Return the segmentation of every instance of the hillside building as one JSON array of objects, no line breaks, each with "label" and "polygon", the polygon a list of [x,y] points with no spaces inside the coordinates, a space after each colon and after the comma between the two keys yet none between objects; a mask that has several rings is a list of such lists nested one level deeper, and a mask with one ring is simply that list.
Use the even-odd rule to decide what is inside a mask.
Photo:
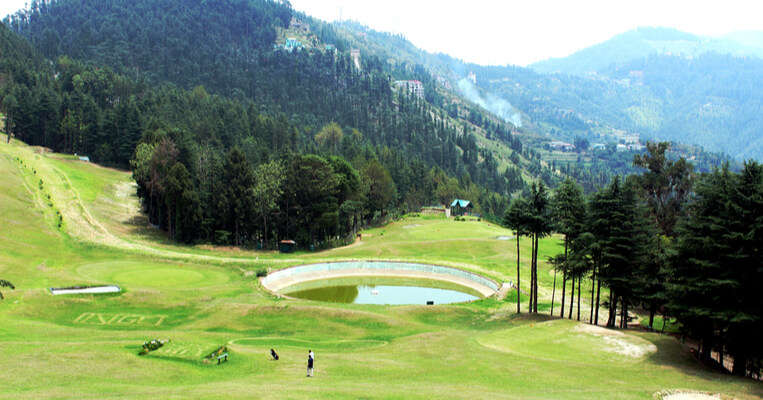
[{"label": "hillside building", "polygon": [[358,49],[353,49],[350,51],[350,55],[356,68],[359,70],[361,69],[360,58],[360,50]]},{"label": "hillside building", "polygon": [[461,199],[456,199],[451,203],[450,210],[451,210],[450,214],[454,216],[460,216],[469,215],[473,209],[473,205],[470,201]]},{"label": "hillside building", "polygon": [[451,209],[446,207],[443,204],[438,206],[426,206],[421,208],[421,214],[426,215],[444,215],[448,219],[451,215]]},{"label": "hillside building", "polygon": [[548,148],[552,150],[570,151],[574,151],[576,147],[574,144],[569,143],[561,141],[553,141],[549,143],[548,144]]},{"label": "hillside building", "polygon": [[420,98],[424,98],[424,88],[422,82],[415,80],[400,80],[394,82],[396,88],[402,88],[406,90],[415,96]]},{"label": "hillside building", "polygon": [[612,134],[619,142],[626,144],[640,143],[639,133],[629,133],[625,131],[621,130],[615,130]]},{"label": "hillside building", "polygon": [[285,44],[284,42],[283,48],[288,51],[298,50],[303,48],[303,44],[298,40],[294,38],[287,38]]}]

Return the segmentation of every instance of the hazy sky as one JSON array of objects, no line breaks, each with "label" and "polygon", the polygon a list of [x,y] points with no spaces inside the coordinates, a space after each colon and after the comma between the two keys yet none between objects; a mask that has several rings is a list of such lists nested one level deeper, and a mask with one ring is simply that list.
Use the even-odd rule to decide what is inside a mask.
[{"label": "hazy sky", "polygon": [[[353,19],[378,30],[402,34],[417,46],[431,52],[444,52],[467,61],[483,64],[526,64],[551,57],[560,57],[607,39],[616,34],[641,26],[664,26],[702,35],[719,35],[738,30],[763,30],[763,2],[756,0],[595,0],[388,0],[290,0],[294,8],[324,20]],[[0,0],[0,15],[3,16],[25,6],[26,0]]]},{"label": "hazy sky", "polygon": [[550,0],[459,0],[386,0],[382,1],[360,0],[290,0],[294,8],[319,18],[331,21],[341,18],[356,20],[377,30],[404,34],[416,46],[432,52],[443,52],[465,60],[482,64],[514,64],[523,65],[551,57],[561,57],[639,26],[664,26],[702,35],[718,35],[739,30],[763,30],[763,3],[759,0]]}]

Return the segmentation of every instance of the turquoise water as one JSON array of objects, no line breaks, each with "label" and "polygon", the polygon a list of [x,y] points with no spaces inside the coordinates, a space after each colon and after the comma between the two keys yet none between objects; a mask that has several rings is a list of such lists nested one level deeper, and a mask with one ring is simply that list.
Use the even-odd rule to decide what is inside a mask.
[{"label": "turquoise water", "polygon": [[328,302],[365,304],[400,305],[425,305],[429,301],[433,301],[435,305],[472,301],[480,298],[476,293],[472,293],[470,289],[451,284],[441,283],[435,281],[402,279],[398,282],[389,279],[359,278],[349,279],[342,279],[328,280],[318,283],[313,283],[299,287],[288,288],[283,293],[291,297]]}]

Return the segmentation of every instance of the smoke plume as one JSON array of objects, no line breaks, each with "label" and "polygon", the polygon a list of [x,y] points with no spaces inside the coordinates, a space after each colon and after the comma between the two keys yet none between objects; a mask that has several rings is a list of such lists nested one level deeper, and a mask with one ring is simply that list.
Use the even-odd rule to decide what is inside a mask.
[{"label": "smoke plume", "polygon": [[483,97],[479,92],[476,86],[468,78],[462,78],[457,84],[460,92],[469,100],[475,103],[517,127],[522,127],[521,115],[510,103],[504,99],[489,93]]}]

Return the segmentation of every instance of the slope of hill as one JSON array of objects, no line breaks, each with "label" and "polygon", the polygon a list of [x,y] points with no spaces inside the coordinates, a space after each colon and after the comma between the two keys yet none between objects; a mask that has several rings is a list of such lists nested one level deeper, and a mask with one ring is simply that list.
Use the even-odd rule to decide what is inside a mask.
[{"label": "slope of hill", "polygon": [[[379,33],[351,22],[338,25],[351,36],[354,44],[372,49],[393,49],[407,60],[423,62],[432,73],[456,91],[464,83],[475,88],[476,97],[462,90],[461,95],[494,112],[501,113],[515,126],[522,124],[524,132],[531,133],[526,144],[537,148],[544,143],[559,139],[571,142],[577,137],[586,139],[591,143],[619,143],[623,136],[638,136],[642,143],[647,140],[666,140],[693,146],[702,146],[709,151],[731,155],[738,160],[763,157],[760,145],[763,118],[757,110],[761,102],[760,92],[763,63],[760,59],[704,52],[711,48],[740,50],[753,48],[755,35],[747,34],[750,38],[745,45],[725,45],[723,40],[710,42],[692,35],[669,29],[650,28],[633,31],[593,50],[603,58],[621,55],[622,63],[616,65],[607,60],[596,65],[601,71],[593,75],[557,74],[541,73],[529,68],[510,66],[484,66],[469,64],[442,54],[432,55],[416,48],[402,38]],[[725,161],[728,157],[695,149],[683,155],[692,158],[699,169],[707,170]],[[694,56],[665,55],[654,48],[679,50],[680,46]],[[465,78],[474,73],[475,85]]]},{"label": "slope of hill", "polygon": [[730,55],[763,57],[763,48],[760,41],[760,32],[741,32],[717,38],[700,36],[669,28],[651,27],[643,27],[617,35],[606,41],[581,50],[566,57],[549,59],[532,64],[530,68],[541,73],[561,73],[583,75],[599,72],[605,69],[622,65],[654,55],[671,55],[692,58],[707,53],[729,54]]},{"label": "slope of hill", "polygon": [[[662,117],[659,105],[663,100],[651,93],[651,89],[637,84],[625,85],[623,81],[601,75],[596,77],[542,74],[527,68],[512,66],[483,66],[467,63],[443,54],[430,54],[417,48],[402,37],[378,32],[356,23],[344,22],[335,25],[337,31],[356,47],[382,57],[391,58],[393,53],[406,62],[422,62],[446,90],[500,116],[515,128],[526,146],[540,151],[543,159],[551,165],[560,158],[566,161],[555,164],[585,183],[596,181],[588,173],[603,177],[596,184],[607,181],[612,172],[627,173],[633,172],[628,156],[600,153],[547,155],[545,149],[550,141],[563,140],[572,143],[577,138],[586,140],[590,143],[619,143],[623,135],[640,135],[641,142],[658,139],[676,141],[677,154],[692,160],[699,170],[708,170],[729,159],[726,155],[706,152],[695,146],[701,144],[714,151],[727,150],[729,154],[737,154],[736,149],[725,143],[722,135],[714,136],[705,134],[700,142],[699,138],[654,134]],[[739,81],[749,83],[755,76],[746,73]],[[474,73],[475,83],[468,79],[469,73]]]},{"label": "slope of hill", "polygon": [[707,54],[691,59],[675,56],[655,55],[605,70],[595,76],[551,75],[534,73],[519,68],[497,67],[477,69],[483,89],[495,91],[529,114],[535,121],[547,123],[570,136],[611,133],[617,129],[639,134],[645,138],[676,141],[704,146],[707,150],[724,152],[738,159],[763,157],[763,115],[759,112],[763,99],[759,88],[763,87],[763,60],[756,58],[742,58],[726,55]]},{"label": "slope of hill", "polygon": [[[652,356],[626,356],[614,352],[611,339],[582,331],[583,324],[565,320],[547,321],[548,316],[512,316],[515,298],[505,302],[488,299],[457,305],[389,307],[276,298],[263,290],[253,277],[256,270],[300,263],[373,257],[454,265],[502,280],[514,279],[509,265],[516,255],[497,235],[511,235],[509,231],[486,222],[455,222],[440,218],[410,218],[369,232],[357,246],[287,255],[270,252],[244,252],[163,244],[137,230],[118,187],[129,181],[129,174],[82,162],[71,156],[46,152],[0,135],[0,227],[0,276],[16,284],[16,290],[3,289],[4,300],[0,302],[2,380],[13,384],[0,387],[0,397],[22,399],[67,397],[174,398],[251,398],[253,394],[269,398],[362,398],[370,393],[398,398],[462,398],[466,390],[479,390],[478,397],[502,398],[508,393],[529,398],[553,388],[556,398],[579,398],[581,383],[602,396],[630,399],[644,398],[682,382],[682,388],[723,393],[743,400],[759,397],[761,388],[748,380],[720,374],[697,364],[674,338],[654,333],[620,333],[618,342],[650,350]],[[561,251],[560,240],[553,237],[540,239],[539,278],[541,310],[549,307],[553,275],[545,258]],[[50,296],[48,287],[104,284],[119,284],[122,294]],[[308,347],[316,352],[316,377],[305,383],[303,354]],[[229,362],[219,365],[204,363],[202,357],[222,345],[228,346]],[[139,357],[142,342],[155,338],[171,340],[167,347]],[[77,208],[74,214],[64,210],[64,223],[58,228],[55,209],[61,206]],[[557,366],[572,362],[585,366],[586,374]],[[274,363],[265,358],[270,348],[276,348],[282,359]],[[118,238],[118,243],[102,235],[90,236],[85,226]],[[522,238],[521,254],[530,254],[530,239]],[[442,368],[438,354],[448,354],[448,368]],[[522,274],[528,274],[528,263],[523,263]]]}]

